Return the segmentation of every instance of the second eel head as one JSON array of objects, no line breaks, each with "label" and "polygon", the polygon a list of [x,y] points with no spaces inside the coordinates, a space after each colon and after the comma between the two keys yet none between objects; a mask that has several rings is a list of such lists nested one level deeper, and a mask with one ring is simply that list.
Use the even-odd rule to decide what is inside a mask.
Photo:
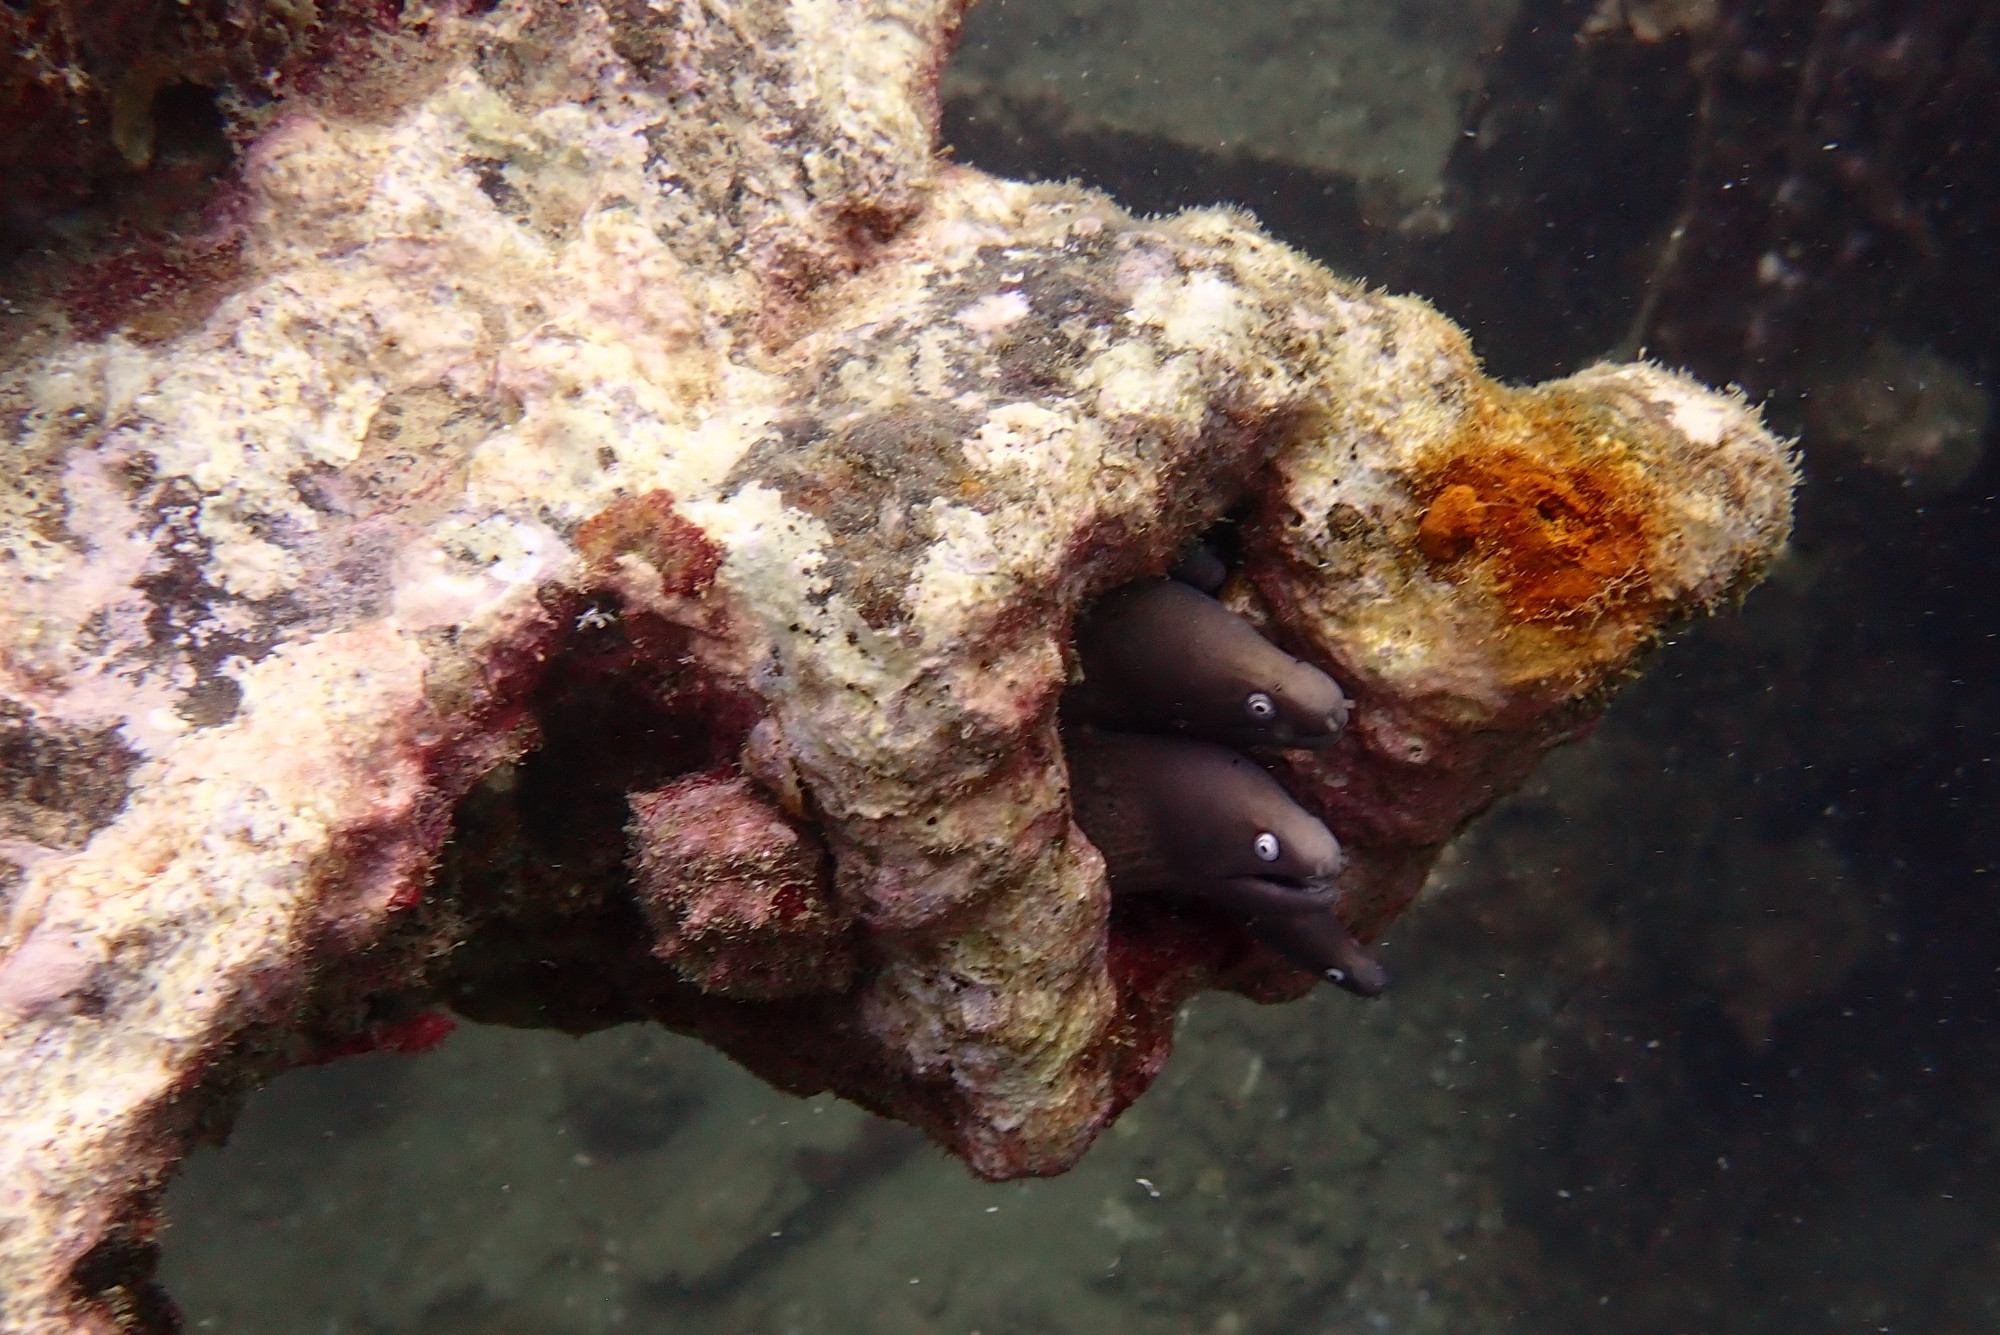
[{"label": "second eel head", "polygon": [[1236,746],[1302,748],[1323,746],[1338,740],[1351,708],[1339,686],[1318,668],[1294,658],[1267,640],[1247,621],[1204,592],[1174,579],[1145,579],[1106,594],[1078,627],[1076,645],[1084,680],[1074,691],[1077,712],[1103,727],[1168,733]]},{"label": "second eel head", "polygon": [[1256,763],[1219,745],[1100,731],[1071,729],[1067,746],[1074,820],[1103,856],[1114,894],[1158,893],[1195,900],[1243,923],[1262,943],[1329,982],[1362,996],[1378,995],[1388,983],[1383,968],[1353,936],[1336,911],[1344,856],[1332,834]]},{"label": "second eel head", "polygon": [[1076,822],[1104,857],[1113,890],[1122,893],[1165,893],[1197,899],[1239,916],[1256,918],[1328,909],[1338,898],[1336,880],[1346,861],[1337,841],[1323,823],[1301,807],[1260,765],[1226,748],[1206,743],[1081,729],[1070,735],[1071,793]]}]

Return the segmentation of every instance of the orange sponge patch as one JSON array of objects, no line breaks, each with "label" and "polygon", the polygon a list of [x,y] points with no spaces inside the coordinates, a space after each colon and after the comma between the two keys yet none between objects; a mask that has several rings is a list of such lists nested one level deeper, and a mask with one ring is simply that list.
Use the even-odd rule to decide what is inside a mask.
[{"label": "orange sponge patch", "polygon": [[[1469,447],[1455,453],[1422,482],[1429,501],[1419,525],[1418,544],[1425,558],[1459,580],[1483,573],[1514,618],[1523,622],[1579,624],[1653,601],[1646,561],[1654,546],[1642,476],[1610,456],[1587,453],[1584,423],[1530,411],[1487,414]],[[1494,440],[1494,436],[1534,437],[1535,451]]]}]

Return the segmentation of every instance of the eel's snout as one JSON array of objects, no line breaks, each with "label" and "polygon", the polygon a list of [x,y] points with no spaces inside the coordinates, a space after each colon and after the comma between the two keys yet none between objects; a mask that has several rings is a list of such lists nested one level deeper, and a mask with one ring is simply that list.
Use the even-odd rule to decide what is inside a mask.
[{"label": "eel's snout", "polygon": [[[1238,732],[1237,744],[1292,749],[1313,749],[1332,745],[1339,740],[1348,725],[1352,708],[1350,700],[1332,678],[1312,665],[1296,660],[1279,660],[1275,650],[1270,670],[1276,678],[1266,692],[1249,694],[1246,704],[1247,727]],[[1267,708],[1259,709],[1260,697],[1270,702]]]},{"label": "eel's snout", "polygon": [[1320,912],[1285,915],[1266,914],[1248,919],[1249,931],[1275,951],[1333,984],[1359,996],[1373,997],[1385,990],[1389,982],[1387,971],[1354,937],[1337,913],[1330,908]]},{"label": "eel's snout", "polygon": [[1351,715],[1351,703],[1338,684],[1318,667],[1293,658],[1258,638],[1256,649],[1246,649],[1231,660],[1217,660],[1211,668],[1229,679],[1215,686],[1205,708],[1185,706],[1175,725],[1180,729],[1243,748],[1315,749],[1330,746],[1341,738]]}]

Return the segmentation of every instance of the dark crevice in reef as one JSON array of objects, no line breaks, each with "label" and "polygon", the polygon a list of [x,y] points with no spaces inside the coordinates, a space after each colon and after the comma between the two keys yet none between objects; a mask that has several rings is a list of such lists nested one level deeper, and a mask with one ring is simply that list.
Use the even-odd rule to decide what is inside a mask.
[{"label": "dark crevice in reef", "polygon": [[614,597],[602,595],[579,614],[581,625],[568,649],[552,663],[536,694],[539,744],[518,762],[490,774],[462,801],[437,881],[444,900],[473,921],[474,944],[443,959],[431,975],[441,994],[460,1013],[480,1021],[585,1032],[640,1017],[643,1003],[625,989],[658,971],[648,954],[652,937],[631,891],[627,843],[628,795],[733,761],[743,728],[716,728],[710,716],[689,705],[693,677],[668,659],[641,654]]},{"label": "dark crevice in reef", "polygon": [[[426,977],[435,997],[476,1022],[584,1033],[646,1019],[710,1042],[780,1089],[808,1095],[833,1083],[855,1101],[887,1112],[893,1097],[870,1098],[872,1074],[828,1061],[847,1003],[836,993],[745,999],[711,993],[684,979],[662,958],[660,925],[645,908],[634,874],[635,798],[648,792],[703,791],[742,783],[737,761],[759,708],[750,697],[708,675],[688,651],[688,631],[624,605],[616,593],[600,592],[576,609],[577,630],[548,668],[533,697],[538,743],[519,761],[490,773],[462,800],[422,910],[426,935],[457,944],[430,962]],[[629,514],[613,517],[606,549],[659,536]],[[653,547],[652,561],[671,575],[685,553]]]},{"label": "dark crevice in reef", "polygon": [[79,1300],[92,1304],[105,1317],[109,1329],[145,1332],[149,1335],[175,1335],[184,1328],[177,1308],[154,1276],[159,1257],[158,1243],[151,1237],[138,1237],[121,1231],[107,1236],[78,1261],[70,1274]]},{"label": "dark crevice in reef", "polygon": [[[829,1087],[867,1108],[918,1122],[944,1139],[957,1098],[946,1081],[920,1091],[883,1065],[872,1040],[857,1032],[850,981],[816,984],[810,971],[792,994],[742,995],[706,987],[648,904],[642,864],[644,795],[734,793],[733,805],[702,807],[684,828],[697,833],[720,817],[757,831],[776,798],[742,774],[745,741],[760,712],[753,700],[711,678],[690,651],[690,634],[604,589],[562,610],[575,626],[533,692],[536,743],[519,760],[489,773],[461,800],[432,882],[394,940],[376,947],[385,960],[449,941],[424,970],[430,996],[476,1022],[581,1033],[646,1019],[712,1043],[779,1088],[807,1094]],[[1269,1002],[1293,996],[1312,985],[1228,916],[1189,902],[1150,899],[1113,905],[1108,961],[1122,1016],[1109,1092],[1121,1107],[1143,1093],[1167,1057],[1176,1009],[1191,991],[1218,986]],[[394,990],[334,1008],[310,1028],[327,1036],[315,1058],[423,1039],[420,995]],[[615,535],[600,552],[646,544],[678,522],[663,510],[640,522],[627,513],[602,526]],[[807,894],[831,895],[830,867],[820,856]],[[671,569],[677,557],[654,548],[650,559]],[[807,942],[815,957],[839,954],[837,947]]]},{"label": "dark crevice in reef", "polygon": [[270,124],[283,96],[343,110],[337,90],[347,79],[371,88],[375,107],[393,101],[396,85],[419,83],[398,63],[412,60],[426,23],[405,24],[401,0],[335,0],[317,5],[246,5],[237,0],[15,0],[0,9],[0,107],[6,108],[5,136],[0,136],[0,278],[10,291],[0,306],[0,330],[19,336],[62,322],[79,338],[97,338],[120,329],[141,343],[169,338],[201,322],[241,277],[242,222],[232,212],[242,145]]}]

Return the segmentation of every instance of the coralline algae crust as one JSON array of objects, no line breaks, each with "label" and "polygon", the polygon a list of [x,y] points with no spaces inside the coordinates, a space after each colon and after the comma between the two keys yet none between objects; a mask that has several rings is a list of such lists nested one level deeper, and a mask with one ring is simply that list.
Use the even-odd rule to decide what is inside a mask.
[{"label": "coralline algae crust", "polygon": [[[710,8],[517,0],[481,17],[430,16],[423,75],[369,114],[301,93],[253,144],[231,209],[239,258],[205,318],[169,337],[68,336],[53,309],[0,381],[12,445],[0,476],[0,686],[19,732],[0,821],[0,1186],[0,1327],[35,1332],[160,1323],[145,1277],[150,1200],[190,1141],[275,1070],[433,1028],[425,1008],[578,1030],[648,1017],[703,1036],[789,1090],[830,1089],[921,1127],[987,1177],[1061,1171],[1160,1069],[1180,1001],[1206,986],[1277,1000],[1311,984],[1229,923],[1151,904],[1112,905],[1098,854],[1071,824],[1056,713],[1076,610],[1105,589],[1162,569],[1185,540],[1231,514],[1241,558],[1224,597],[1282,646],[1334,674],[1358,707],[1338,748],[1283,756],[1278,775],[1351,851],[1350,924],[1370,939],[1409,901],[1447,838],[1598,712],[1668,625],[1746,588],[1785,539],[1794,466],[1746,405],[1652,366],[1599,368],[1529,391],[1485,381],[1462,335],[1424,304],[1342,282],[1225,209],[1135,221],[1089,190],[1003,182],[935,158],[935,79],[958,16],[954,4],[800,0]],[[126,779],[123,804],[80,818],[82,734],[103,738]]]}]

